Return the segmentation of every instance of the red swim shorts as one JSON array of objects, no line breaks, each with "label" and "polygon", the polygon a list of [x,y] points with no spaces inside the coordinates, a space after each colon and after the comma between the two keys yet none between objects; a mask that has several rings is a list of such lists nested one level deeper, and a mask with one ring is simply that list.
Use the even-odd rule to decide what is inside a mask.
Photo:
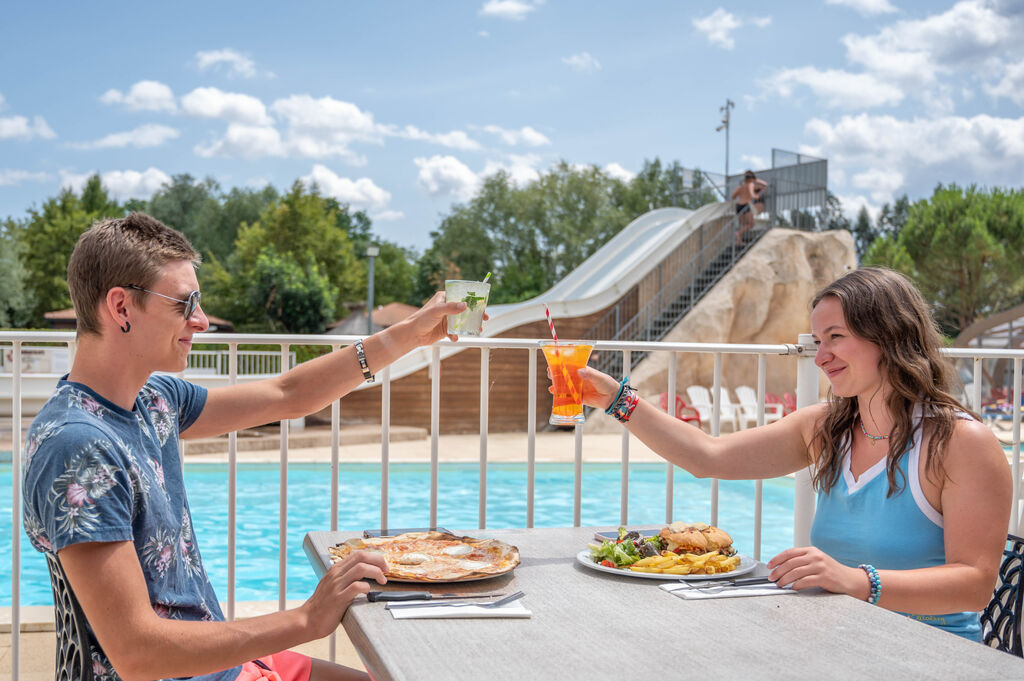
[{"label": "red swim shorts", "polygon": [[284,651],[275,654],[263,657],[257,660],[244,663],[236,681],[308,681],[311,673],[311,657],[290,651]]}]

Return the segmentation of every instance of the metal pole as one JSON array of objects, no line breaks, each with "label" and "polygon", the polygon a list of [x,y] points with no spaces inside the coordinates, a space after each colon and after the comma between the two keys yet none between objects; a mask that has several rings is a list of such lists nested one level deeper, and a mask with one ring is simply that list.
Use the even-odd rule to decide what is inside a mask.
[{"label": "metal pole", "polygon": [[[796,472],[794,487],[794,546],[810,546],[810,530],[815,508],[815,495],[811,480],[810,468],[806,468]],[[799,334],[798,343],[804,348],[797,360],[797,409],[815,404],[819,401],[818,382],[818,370],[814,363],[816,348],[811,334]]]},{"label": "metal pole", "polygon": [[366,253],[369,259],[368,276],[367,311],[367,335],[372,335],[374,331],[373,327],[372,316],[374,305],[374,260],[375,256],[379,255],[379,247],[371,246],[367,248]]}]

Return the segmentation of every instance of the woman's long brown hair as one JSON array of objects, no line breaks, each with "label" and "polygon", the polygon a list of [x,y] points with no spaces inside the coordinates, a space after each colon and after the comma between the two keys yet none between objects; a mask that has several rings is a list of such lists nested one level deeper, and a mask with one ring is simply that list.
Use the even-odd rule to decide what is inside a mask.
[{"label": "woman's long brown hair", "polygon": [[[886,468],[889,486],[888,497],[903,490],[905,481],[899,468],[900,461],[906,454],[916,430],[922,428],[923,420],[914,426],[914,409],[918,404],[934,426],[928,448],[928,476],[940,481],[944,475],[943,460],[959,412],[970,412],[951,394],[953,375],[952,365],[940,354],[941,337],[922,295],[905,276],[889,269],[871,267],[851,271],[822,289],[812,301],[812,310],[824,297],[832,296],[840,302],[847,327],[852,334],[877,345],[881,350],[880,373],[892,388],[886,406],[895,419],[889,436]],[[829,388],[827,413],[813,440],[812,449],[820,453],[813,475],[814,488],[828,492],[838,481],[847,437],[852,442],[859,415],[858,397],[837,397]]]}]

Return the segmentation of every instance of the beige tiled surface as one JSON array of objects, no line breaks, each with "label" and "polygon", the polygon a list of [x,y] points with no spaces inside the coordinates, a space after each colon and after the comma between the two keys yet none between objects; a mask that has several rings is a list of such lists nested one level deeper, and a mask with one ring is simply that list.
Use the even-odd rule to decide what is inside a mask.
[{"label": "beige tiled surface", "polygon": [[[53,630],[46,632],[22,633],[20,641],[20,681],[54,681],[55,637]],[[364,668],[357,654],[348,639],[343,628],[337,629],[336,662],[360,669]],[[0,634],[0,681],[12,681],[11,661],[11,637],[9,633]],[[323,639],[292,648],[297,651],[316,658],[327,659],[329,655],[329,639]]]}]

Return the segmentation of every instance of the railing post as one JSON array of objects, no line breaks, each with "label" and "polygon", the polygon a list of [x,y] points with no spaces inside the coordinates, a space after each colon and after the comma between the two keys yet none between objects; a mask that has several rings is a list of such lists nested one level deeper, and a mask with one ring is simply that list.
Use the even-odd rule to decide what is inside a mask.
[{"label": "railing post", "polygon": [[[815,509],[815,495],[811,482],[810,467],[796,472],[794,487],[794,546],[810,546],[810,529]],[[804,348],[797,359],[797,409],[815,404],[819,402],[818,381],[818,370],[814,362],[816,351],[812,334],[800,334],[797,342]]]},{"label": "railing post", "polygon": [[22,480],[21,459],[22,434],[21,430],[22,408],[21,384],[22,380],[22,341],[14,340],[13,346],[12,389],[12,512],[11,563],[12,567],[11,602],[11,678],[17,681],[20,671],[20,628],[21,624],[20,601],[20,568],[21,562],[20,547],[21,503]]}]

